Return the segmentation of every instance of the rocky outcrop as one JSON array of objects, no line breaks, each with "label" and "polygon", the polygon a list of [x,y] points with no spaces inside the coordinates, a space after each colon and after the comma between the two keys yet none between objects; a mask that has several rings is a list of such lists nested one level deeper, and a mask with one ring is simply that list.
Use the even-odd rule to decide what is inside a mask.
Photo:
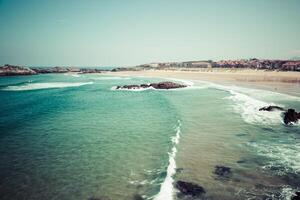
[{"label": "rocky outcrop", "polygon": [[284,114],[284,123],[287,124],[294,123],[298,122],[298,121],[300,118],[300,112],[298,113],[293,109],[288,109]]},{"label": "rocky outcrop", "polygon": [[33,75],[38,74],[35,71],[27,67],[18,66],[10,65],[7,64],[3,66],[0,66],[0,76],[8,76],[25,75]]},{"label": "rocky outcrop", "polygon": [[100,69],[88,68],[67,67],[58,67],[60,66],[54,67],[34,67],[30,68],[28,67],[9,65],[7,64],[3,66],[0,66],[0,76],[8,76],[27,75],[43,74],[50,73],[70,73],[68,72],[85,74],[88,73],[100,73],[105,70]]},{"label": "rocky outcrop", "polygon": [[198,197],[202,195],[206,192],[203,187],[193,183],[182,181],[177,181],[176,183],[176,187],[180,192],[181,194],[186,195],[192,196],[194,197]]},{"label": "rocky outcrop", "polygon": [[96,69],[83,68],[81,69],[80,70],[80,74],[97,73],[100,73],[104,70]]},{"label": "rocky outcrop", "polygon": [[67,68],[63,67],[40,67],[38,68],[32,68],[35,72],[40,74],[51,73],[66,73],[70,71]]},{"label": "rocky outcrop", "polygon": [[38,68],[31,68],[36,72],[41,74],[50,73],[66,73],[71,72],[84,74],[91,73],[101,73],[102,70],[98,69],[85,68],[67,67],[42,67]]},{"label": "rocky outcrop", "polygon": [[295,193],[291,198],[291,200],[300,200],[300,191],[299,191]]},{"label": "rocky outcrop", "polygon": [[291,109],[285,110],[284,108],[277,106],[265,106],[267,107],[263,107],[258,110],[261,111],[275,111],[277,110],[282,111],[286,111],[283,114],[283,120],[286,125],[290,125],[289,124],[298,122],[298,121],[300,118],[300,112],[296,112],[295,109]]},{"label": "rocky outcrop", "polygon": [[219,176],[222,177],[229,177],[227,176],[231,175],[232,171],[231,173],[231,169],[230,167],[222,166],[217,165],[216,167],[215,165],[215,168],[214,173]]},{"label": "rocky outcrop", "polygon": [[152,88],[159,89],[174,89],[188,87],[185,85],[172,82],[160,82],[158,83],[145,84],[137,85],[131,85],[117,86],[116,89],[144,89],[152,87]]},{"label": "rocky outcrop", "polygon": [[261,108],[260,107],[259,111],[276,111],[277,110],[282,111],[286,110],[284,108],[277,106],[266,106]]}]

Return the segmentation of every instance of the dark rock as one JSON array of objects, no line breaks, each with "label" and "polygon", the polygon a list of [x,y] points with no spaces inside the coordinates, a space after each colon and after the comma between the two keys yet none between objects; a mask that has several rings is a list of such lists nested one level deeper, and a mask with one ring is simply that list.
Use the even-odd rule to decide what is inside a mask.
[{"label": "dark rock", "polygon": [[205,193],[205,192],[204,188],[196,184],[182,181],[177,181],[176,186],[176,188],[182,193],[180,194],[189,195],[194,197],[196,196],[200,196]]},{"label": "dark rock", "polygon": [[117,86],[117,89],[137,89],[142,88],[138,85],[127,85],[123,86]]},{"label": "dark rock", "polygon": [[140,87],[145,88],[151,87],[148,85],[150,84],[141,84]]},{"label": "dark rock", "polygon": [[300,200],[300,191],[299,191],[297,192],[296,192],[294,196],[291,197],[291,200]]},{"label": "dark rock", "polygon": [[276,110],[285,111],[285,109],[281,107],[277,106],[266,106],[261,108],[260,107],[259,111],[275,111]]},{"label": "dark rock", "polygon": [[80,74],[84,74],[95,73],[102,73],[102,70],[98,69],[93,69],[85,68],[81,68],[80,70]]},{"label": "dark rock", "polygon": [[144,200],[144,199],[141,195],[137,194],[136,193],[133,197],[133,200]]},{"label": "dark rock", "polygon": [[237,163],[241,164],[246,162],[246,160],[238,160]]},{"label": "dark rock", "polygon": [[156,89],[173,89],[187,87],[186,85],[178,84],[179,83],[167,82],[162,82],[158,83],[145,84],[137,85],[131,85],[117,86],[116,89],[142,89],[140,88],[144,89],[147,88],[152,87]]},{"label": "dark rock", "polygon": [[215,166],[215,170],[214,173],[219,176],[224,177],[228,177],[231,173],[231,168],[224,166],[217,166],[219,165]]},{"label": "dark rock", "polygon": [[92,197],[88,198],[88,200],[110,200],[110,198],[106,197]]},{"label": "dark rock", "polygon": [[150,84],[150,86],[156,89],[169,89],[182,88],[187,87],[186,85],[170,82],[161,82],[159,83],[154,83]]},{"label": "dark rock", "polygon": [[176,172],[179,173],[183,172],[184,169],[182,168],[176,168]]},{"label": "dark rock", "polygon": [[300,120],[300,112],[298,113],[293,109],[288,109],[284,114],[284,123],[286,124],[290,124],[292,122],[297,122],[298,120],[299,118]]}]

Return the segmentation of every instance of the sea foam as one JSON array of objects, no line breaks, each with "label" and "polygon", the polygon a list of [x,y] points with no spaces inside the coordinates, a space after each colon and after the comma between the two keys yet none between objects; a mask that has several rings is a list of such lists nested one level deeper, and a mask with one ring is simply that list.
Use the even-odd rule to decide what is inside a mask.
[{"label": "sea foam", "polygon": [[46,83],[27,83],[20,85],[7,86],[4,88],[2,88],[2,90],[9,91],[19,91],[34,90],[45,89],[58,88],[73,87],[77,87],[85,85],[93,84],[93,82],[78,82],[74,83],[62,82],[50,82]]},{"label": "sea foam", "polygon": [[271,145],[267,142],[259,141],[261,142],[252,142],[246,143],[251,147],[253,147],[256,151],[258,155],[268,158],[263,168],[268,169],[274,170],[278,175],[284,175],[288,173],[293,173],[297,174],[300,173],[300,146],[298,145],[292,145],[288,143],[276,143],[276,145]]},{"label": "sea foam", "polygon": [[175,130],[176,131],[176,135],[173,137],[171,139],[173,146],[171,152],[167,153],[169,154],[169,163],[167,169],[167,174],[162,184],[161,183],[160,192],[155,196],[154,200],[172,200],[174,191],[173,184],[174,181],[173,176],[176,172],[176,163],[175,159],[177,151],[176,146],[179,142],[181,131],[180,129],[181,125],[180,121],[178,119],[178,125]]},{"label": "sea foam", "polygon": [[245,122],[253,124],[259,123],[266,124],[274,124],[283,123],[281,115],[282,111],[275,111],[271,112],[265,111],[259,111],[260,108],[270,105],[276,105],[273,103],[269,103],[255,99],[247,95],[231,90],[228,92],[232,95],[226,98],[232,100],[235,104],[233,105],[234,111],[241,114],[242,117]]}]

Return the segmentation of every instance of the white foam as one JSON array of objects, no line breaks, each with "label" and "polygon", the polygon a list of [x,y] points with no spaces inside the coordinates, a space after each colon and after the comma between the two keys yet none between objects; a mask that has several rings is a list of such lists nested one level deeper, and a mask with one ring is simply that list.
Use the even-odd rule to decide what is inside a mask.
[{"label": "white foam", "polygon": [[166,79],[176,81],[181,82],[185,85],[189,86],[193,86],[194,84],[194,82],[190,80],[183,79],[171,78],[164,78]]},{"label": "white foam", "polygon": [[69,73],[64,73],[64,75],[68,76],[79,77],[81,76],[77,73],[73,73],[71,72]]},{"label": "white foam", "polygon": [[289,100],[300,101],[300,97],[290,95],[277,92],[275,92],[267,90],[257,89],[242,87],[234,85],[222,85],[206,81],[195,81],[201,83],[202,86],[204,87],[211,88],[215,88],[220,90],[229,91],[233,91],[248,95],[249,96],[254,96],[258,99],[265,100],[273,99],[276,98],[276,100]]},{"label": "white foam", "polygon": [[283,186],[280,193],[280,199],[287,200],[291,200],[294,195],[294,193],[297,191],[288,186]]},{"label": "white foam", "polygon": [[22,85],[12,86],[8,86],[2,89],[2,90],[11,91],[17,91],[34,90],[45,89],[58,88],[73,87],[77,87],[85,85],[93,84],[93,82],[79,82],[75,83],[65,82],[49,82],[45,83],[26,83]]},{"label": "white foam", "polygon": [[178,125],[175,130],[176,130],[176,134],[175,136],[171,138],[173,145],[171,152],[167,153],[169,154],[169,164],[167,168],[167,174],[165,179],[161,185],[160,190],[160,192],[155,196],[154,200],[173,200],[173,195],[174,191],[173,184],[174,181],[173,176],[176,172],[176,163],[175,159],[177,151],[176,146],[179,142],[181,130],[180,129],[181,124],[179,120],[178,121]]},{"label": "white foam", "polygon": [[234,110],[238,113],[240,113],[244,121],[248,123],[254,124],[258,123],[267,124],[274,124],[283,123],[281,115],[282,111],[274,111],[270,112],[266,111],[259,111],[260,108],[271,105],[276,105],[273,103],[266,103],[266,102],[255,99],[247,95],[230,90],[231,96],[226,98],[231,100],[235,103],[233,106]]},{"label": "white foam", "polygon": [[271,145],[267,143],[266,144],[262,142],[259,143],[253,142],[249,143],[248,144],[248,145],[254,147],[258,154],[260,155],[268,158],[268,160],[263,168],[268,169],[277,168],[276,173],[280,175],[283,175],[287,173],[300,173],[300,146],[298,145],[279,143],[274,144],[276,145]]},{"label": "white foam", "polygon": [[[240,114],[245,122],[253,124],[261,123],[262,124],[278,124],[283,123],[282,116],[281,118],[282,111],[274,111],[270,112],[266,111],[259,111],[260,108],[271,105],[283,106],[272,102],[260,99],[273,96],[272,99],[284,98],[291,100],[298,100],[298,97],[262,90],[253,89],[240,87],[236,86],[229,86],[221,85],[205,81],[197,81],[202,83],[202,88],[212,88],[229,92],[232,95],[226,98],[233,101],[234,103],[233,107],[234,111]],[[262,98],[258,99],[253,97],[253,96]]]}]

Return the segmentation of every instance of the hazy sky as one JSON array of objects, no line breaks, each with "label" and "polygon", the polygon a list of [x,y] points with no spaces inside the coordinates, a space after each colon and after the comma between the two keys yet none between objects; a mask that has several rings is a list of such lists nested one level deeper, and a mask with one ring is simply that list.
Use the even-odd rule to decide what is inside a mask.
[{"label": "hazy sky", "polygon": [[288,58],[300,56],[300,0],[200,0],[96,0],[13,0],[0,0],[0,64],[43,65],[47,66],[54,65],[101,66],[131,65],[159,61],[181,61],[207,59],[234,59],[255,57],[260,58]]}]

